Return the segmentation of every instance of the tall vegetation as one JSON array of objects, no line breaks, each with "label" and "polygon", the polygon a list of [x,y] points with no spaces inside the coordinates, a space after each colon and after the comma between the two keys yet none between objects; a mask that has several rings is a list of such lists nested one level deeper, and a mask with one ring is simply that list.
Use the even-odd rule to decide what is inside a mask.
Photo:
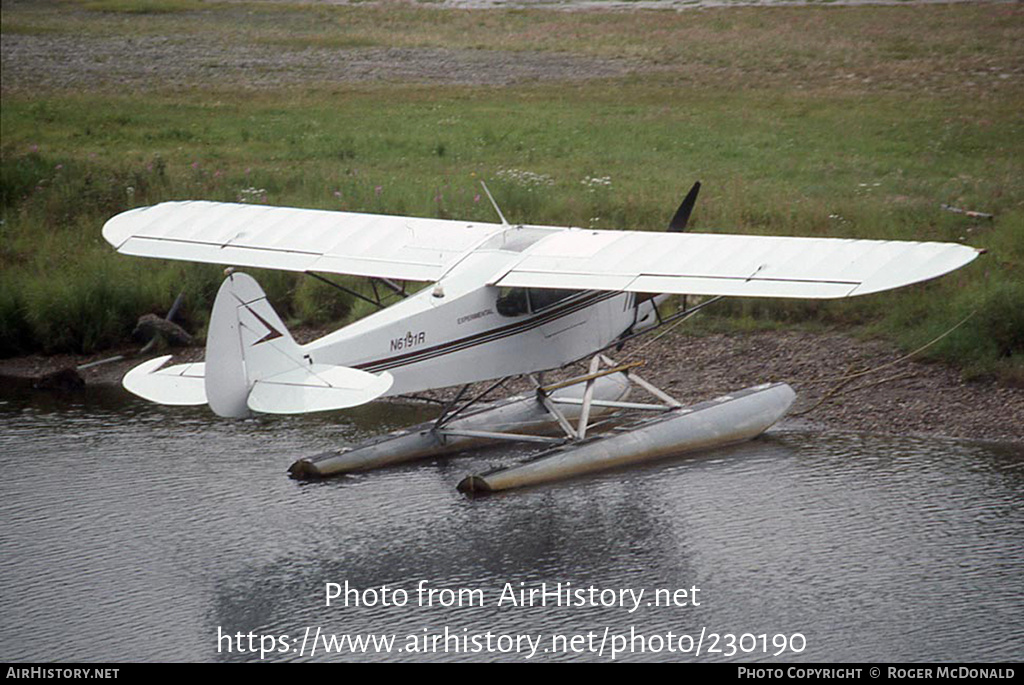
[{"label": "tall vegetation", "polygon": [[[352,47],[359,27],[369,45],[478,47],[501,24],[523,38],[514,48],[637,60],[633,74],[613,79],[504,87],[443,85],[283,83],[255,89],[201,81],[193,88],[114,92],[104,86],[38,90],[4,87],[0,154],[0,356],[41,351],[92,352],[123,343],[141,313],[165,313],[180,291],[186,294],[186,326],[201,334],[221,273],[221,268],[118,256],[100,235],[104,221],[122,210],[172,199],[211,199],[486,221],[496,220],[478,182],[485,179],[510,222],[662,231],[689,183],[705,182],[691,230],[750,233],[957,241],[988,250],[975,264],[934,282],[848,301],[733,300],[705,315],[702,327],[837,326],[894,340],[909,349],[921,345],[970,315],[970,320],[929,350],[930,356],[955,363],[970,374],[997,374],[1024,382],[1024,88],[1021,82],[1021,10],[1004,6],[766,9],[682,13],[572,14],[537,12],[442,13],[418,8],[245,6],[255,22],[239,25],[236,3],[165,2],[146,8],[120,0],[88,3],[62,14],[31,3],[4,11],[4,34],[109,33],[109,15],[119,14],[118,30],[147,35],[186,30],[286,49]],[[289,324],[334,325],[365,314],[373,308],[306,276],[268,272],[256,274]],[[992,220],[951,213],[941,205],[985,210]],[[892,20],[896,14],[928,25],[926,33]],[[364,288],[358,279],[340,279],[349,287]]]}]

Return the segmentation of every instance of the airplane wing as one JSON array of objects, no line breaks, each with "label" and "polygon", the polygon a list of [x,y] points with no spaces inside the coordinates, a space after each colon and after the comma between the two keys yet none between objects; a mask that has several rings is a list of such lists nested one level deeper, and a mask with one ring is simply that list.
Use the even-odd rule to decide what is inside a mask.
[{"label": "airplane wing", "polygon": [[437,281],[454,259],[494,233],[502,231],[502,225],[406,217],[200,201],[166,203],[130,210],[111,218],[103,228],[103,237],[123,254],[295,271],[312,271],[422,281]]},{"label": "airplane wing", "polygon": [[491,285],[514,287],[630,291],[635,292],[821,299],[853,296],[882,291],[933,278],[965,265],[980,253],[975,248],[953,243],[757,236],[719,234],[639,232],[569,229],[544,238],[529,248],[513,266],[489,279]]},{"label": "airplane wing", "polygon": [[[839,298],[881,291],[933,278],[965,265],[977,256],[975,248],[951,243],[570,229],[532,226],[552,231],[521,251],[511,265],[486,280],[490,286],[712,295],[802,298]],[[297,271],[314,271],[406,280],[437,281],[460,256],[509,227],[496,224],[201,201],[169,202],[128,211],[109,219],[102,235],[123,254]]]}]

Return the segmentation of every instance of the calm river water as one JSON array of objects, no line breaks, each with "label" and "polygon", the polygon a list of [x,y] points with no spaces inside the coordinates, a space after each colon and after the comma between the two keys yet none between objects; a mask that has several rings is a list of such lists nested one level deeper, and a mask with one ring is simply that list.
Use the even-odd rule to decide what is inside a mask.
[{"label": "calm river water", "polygon": [[[13,392],[0,396],[0,588],[0,658],[18,661],[258,661],[261,634],[273,660],[520,660],[531,652],[522,635],[539,641],[531,660],[609,660],[616,646],[616,660],[769,661],[774,639],[801,650],[776,657],[788,661],[1018,661],[1024,653],[1024,448],[948,440],[780,429],[744,446],[490,498],[468,499],[454,490],[462,476],[515,456],[489,451],[324,482],[298,483],[284,474],[292,459],[428,417],[425,409],[380,405],[342,414],[226,422],[201,409],[166,408],[136,401],[118,388],[97,388],[73,399]],[[395,636],[392,654],[309,651],[317,628],[324,637]],[[389,586],[391,606],[365,606],[375,593],[325,606],[325,583],[361,589]],[[567,607],[549,594],[547,606],[512,604],[504,590],[557,589],[581,591]],[[433,607],[418,599],[419,582],[436,590]],[[671,607],[654,602],[658,589],[673,591]],[[427,654],[411,651],[437,635],[443,636]],[[443,606],[461,589],[464,606]],[[517,635],[525,652],[506,652]],[[620,651],[629,638],[635,653]]]}]

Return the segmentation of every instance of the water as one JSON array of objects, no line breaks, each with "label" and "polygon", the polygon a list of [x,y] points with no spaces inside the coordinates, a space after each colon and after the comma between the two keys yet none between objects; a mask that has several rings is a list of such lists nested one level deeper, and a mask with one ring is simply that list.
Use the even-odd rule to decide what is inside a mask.
[{"label": "water", "polygon": [[[773,635],[803,634],[805,649],[778,657],[790,661],[1018,661],[1024,653],[1024,448],[1013,446],[935,439],[782,430],[735,448],[488,498],[468,499],[454,490],[461,477],[515,456],[493,451],[316,483],[291,482],[283,472],[294,458],[426,418],[424,409],[382,406],[331,416],[284,417],[238,422],[215,420],[206,410],[159,407],[129,398],[118,388],[100,388],[74,398],[8,393],[0,399],[0,588],[0,656],[15,661],[224,661],[260,659],[217,636],[239,632],[289,637],[289,651],[266,655],[277,660],[521,659],[525,656],[477,650],[473,653],[322,654],[297,651],[306,628],[326,634],[396,634],[397,645],[445,631],[457,636],[504,635],[543,636],[535,660],[608,660],[615,635],[644,634],[647,652],[615,655],[620,660],[769,660]],[[560,584],[575,589],[645,589],[640,608],[612,606],[497,606],[502,589]],[[325,582],[402,590],[410,594],[407,606],[325,606]],[[417,606],[416,586],[423,579],[433,588],[480,590],[474,606]],[[768,648],[729,656],[725,637],[711,654],[712,633],[767,635]],[[696,641],[703,630],[702,654],[670,652],[651,636],[692,636]],[[687,591],[701,606],[646,606],[658,588]],[[583,635],[572,649],[544,652],[554,635]]]}]

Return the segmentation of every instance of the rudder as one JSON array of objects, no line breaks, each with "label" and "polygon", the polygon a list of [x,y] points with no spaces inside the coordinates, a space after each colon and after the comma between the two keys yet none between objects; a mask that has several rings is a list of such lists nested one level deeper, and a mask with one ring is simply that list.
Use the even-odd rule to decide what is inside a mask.
[{"label": "rudder", "polygon": [[367,402],[385,393],[394,381],[388,373],[376,375],[340,366],[314,364],[295,341],[280,318],[269,303],[263,290],[251,276],[237,272],[229,275],[218,292],[211,317],[206,345],[205,386],[207,400],[213,412],[224,417],[238,418],[250,416],[252,410],[269,413],[296,413],[344,408]]},{"label": "rudder", "polygon": [[280,318],[270,305],[263,290],[252,277],[244,273],[233,273],[228,276],[219,289],[213,308],[209,326],[206,348],[205,389],[209,405],[216,414],[225,417],[246,417],[251,413],[247,403],[249,394],[255,381],[301,365],[301,352]]}]

